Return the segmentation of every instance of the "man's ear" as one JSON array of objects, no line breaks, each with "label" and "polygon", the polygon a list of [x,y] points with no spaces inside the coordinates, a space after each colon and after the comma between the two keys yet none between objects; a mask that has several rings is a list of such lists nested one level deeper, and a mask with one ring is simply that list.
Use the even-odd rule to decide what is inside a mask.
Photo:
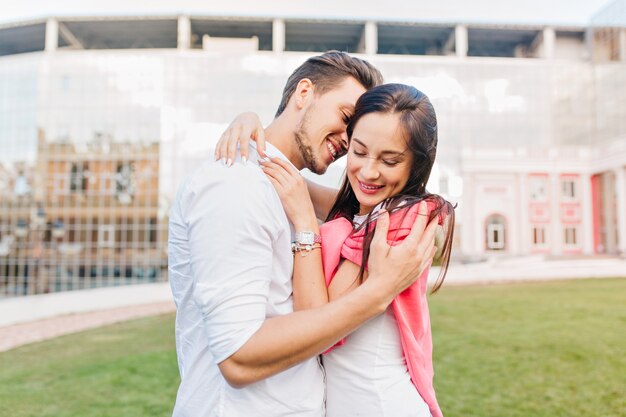
[{"label": "man's ear", "polygon": [[307,78],[302,78],[298,83],[295,91],[293,96],[295,100],[296,109],[300,110],[306,107],[307,103],[313,99],[314,93],[315,88],[311,80]]}]

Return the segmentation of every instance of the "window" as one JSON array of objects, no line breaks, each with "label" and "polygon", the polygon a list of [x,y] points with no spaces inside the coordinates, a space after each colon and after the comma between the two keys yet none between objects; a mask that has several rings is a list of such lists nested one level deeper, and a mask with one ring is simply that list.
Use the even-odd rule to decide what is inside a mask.
[{"label": "window", "polygon": [[98,246],[103,247],[113,248],[115,244],[115,225],[100,225],[98,228]]},{"label": "window", "polygon": [[128,204],[132,201],[132,197],[134,193],[133,174],[133,166],[129,163],[121,163],[118,164],[115,176],[116,190],[116,194],[120,203],[124,204]]},{"label": "window", "polygon": [[574,180],[564,180],[562,183],[562,193],[563,197],[570,199],[575,199],[576,197],[576,189],[575,185],[576,185]]},{"label": "window", "polygon": [[486,237],[486,246],[487,250],[505,250],[505,220],[503,216],[499,215],[493,215],[487,218]]},{"label": "window", "polygon": [[564,230],[564,242],[566,246],[573,246],[577,245],[577,237],[576,228],[574,227],[565,227]]},{"label": "window", "polygon": [[152,243],[156,243],[157,239],[157,229],[158,227],[156,218],[151,218],[149,224],[150,229],[149,230],[149,241]]},{"label": "window", "polygon": [[546,241],[545,240],[545,227],[541,226],[534,226],[532,230],[532,239],[533,245],[540,246],[545,245]]},{"label": "window", "polygon": [[70,192],[83,192],[87,190],[87,183],[88,185],[87,176],[87,164],[77,163],[72,163],[71,167],[70,178]]},{"label": "window", "polygon": [[132,176],[133,166],[129,163],[120,163],[117,167],[115,179],[116,179],[116,192],[125,192],[131,194],[133,193],[133,185]]}]

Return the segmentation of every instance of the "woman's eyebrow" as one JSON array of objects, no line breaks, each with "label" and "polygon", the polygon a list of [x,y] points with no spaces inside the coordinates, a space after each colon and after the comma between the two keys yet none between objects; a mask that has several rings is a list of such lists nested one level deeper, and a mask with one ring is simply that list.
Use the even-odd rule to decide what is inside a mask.
[{"label": "woman's eyebrow", "polygon": [[[390,154],[398,156],[400,156],[404,155],[405,151],[383,150],[385,151],[379,152],[382,154]],[[363,147],[367,149],[367,146],[361,141],[357,138],[354,137],[353,136],[352,141],[354,141]]]},{"label": "woman's eyebrow", "polygon": [[357,138],[353,137],[352,140],[353,141],[354,141],[364,147],[367,148],[367,146],[361,141]]},{"label": "woman's eyebrow", "polygon": [[398,156],[403,156],[405,153],[405,151],[400,151],[384,150],[386,151],[382,151],[381,154],[388,154]]}]

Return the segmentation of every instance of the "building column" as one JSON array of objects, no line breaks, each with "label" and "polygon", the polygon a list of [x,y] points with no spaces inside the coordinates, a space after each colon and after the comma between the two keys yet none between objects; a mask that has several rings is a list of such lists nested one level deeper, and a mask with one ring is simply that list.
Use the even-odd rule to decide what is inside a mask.
[{"label": "building column", "polygon": [[617,211],[616,209],[618,231],[617,229],[618,239],[618,248],[622,255],[626,255],[626,173],[624,167],[620,167],[615,170],[615,190]]},{"label": "building column", "polygon": [[457,25],[455,28],[455,48],[457,57],[466,57],[468,53],[468,31],[467,26],[461,25]]},{"label": "building column", "polygon": [[191,48],[191,27],[190,20],[189,16],[178,16],[177,35],[177,46],[179,50],[186,50]]},{"label": "building column", "polygon": [[475,192],[474,187],[473,174],[465,173],[463,176],[463,191],[459,206],[462,207],[461,225],[461,251],[463,255],[473,256],[483,252],[482,247],[475,243],[481,239],[476,235],[480,233],[477,227],[482,220],[475,218],[474,201],[473,196]]},{"label": "building column", "polygon": [[563,231],[561,223],[561,215],[560,211],[561,201],[561,185],[559,173],[550,173],[549,177],[550,191],[550,240],[552,248],[552,255],[559,255],[563,253],[564,240]]},{"label": "building column", "polygon": [[46,22],[45,31],[45,51],[52,52],[58,49],[59,28],[59,24],[57,18],[48,18]]},{"label": "building column", "polygon": [[365,25],[364,31],[365,53],[369,55],[375,55],[378,51],[378,37],[377,26],[376,22],[372,21],[368,21]]},{"label": "building column", "polygon": [[582,211],[581,215],[582,229],[581,231],[582,247],[583,254],[587,255],[591,255],[595,253],[594,245],[593,212],[592,180],[592,179],[589,173],[583,173],[580,175],[581,195],[581,207]]},{"label": "building column", "polygon": [[531,246],[529,212],[530,208],[529,199],[528,173],[523,172],[518,175],[519,184],[518,193],[518,206],[520,211],[518,229],[520,238],[519,242],[518,255],[531,254]]},{"label": "building column", "polygon": [[272,26],[272,47],[274,52],[282,52],[285,50],[286,42],[286,37],[285,32],[286,34],[285,21],[282,19],[274,19]]},{"label": "building column", "polygon": [[550,59],[554,58],[555,47],[556,35],[554,28],[550,27],[543,28],[543,41],[542,39],[543,47],[543,58]]},{"label": "building column", "polygon": [[619,61],[624,62],[626,62],[626,28],[621,28],[619,35]]}]

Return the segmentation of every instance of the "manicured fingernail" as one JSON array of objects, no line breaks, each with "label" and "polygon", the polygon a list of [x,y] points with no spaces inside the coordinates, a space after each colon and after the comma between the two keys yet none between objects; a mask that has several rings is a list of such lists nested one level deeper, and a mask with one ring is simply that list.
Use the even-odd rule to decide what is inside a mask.
[{"label": "manicured fingernail", "polygon": [[226,158],[221,158],[222,165],[224,165],[225,167],[226,163]]},{"label": "manicured fingernail", "polygon": [[245,156],[241,156],[243,157],[241,158],[244,165],[247,165],[247,161],[248,162],[246,157]]},{"label": "manicured fingernail", "polygon": [[232,166],[232,159],[230,158],[229,157],[226,164],[228,167]]}]

